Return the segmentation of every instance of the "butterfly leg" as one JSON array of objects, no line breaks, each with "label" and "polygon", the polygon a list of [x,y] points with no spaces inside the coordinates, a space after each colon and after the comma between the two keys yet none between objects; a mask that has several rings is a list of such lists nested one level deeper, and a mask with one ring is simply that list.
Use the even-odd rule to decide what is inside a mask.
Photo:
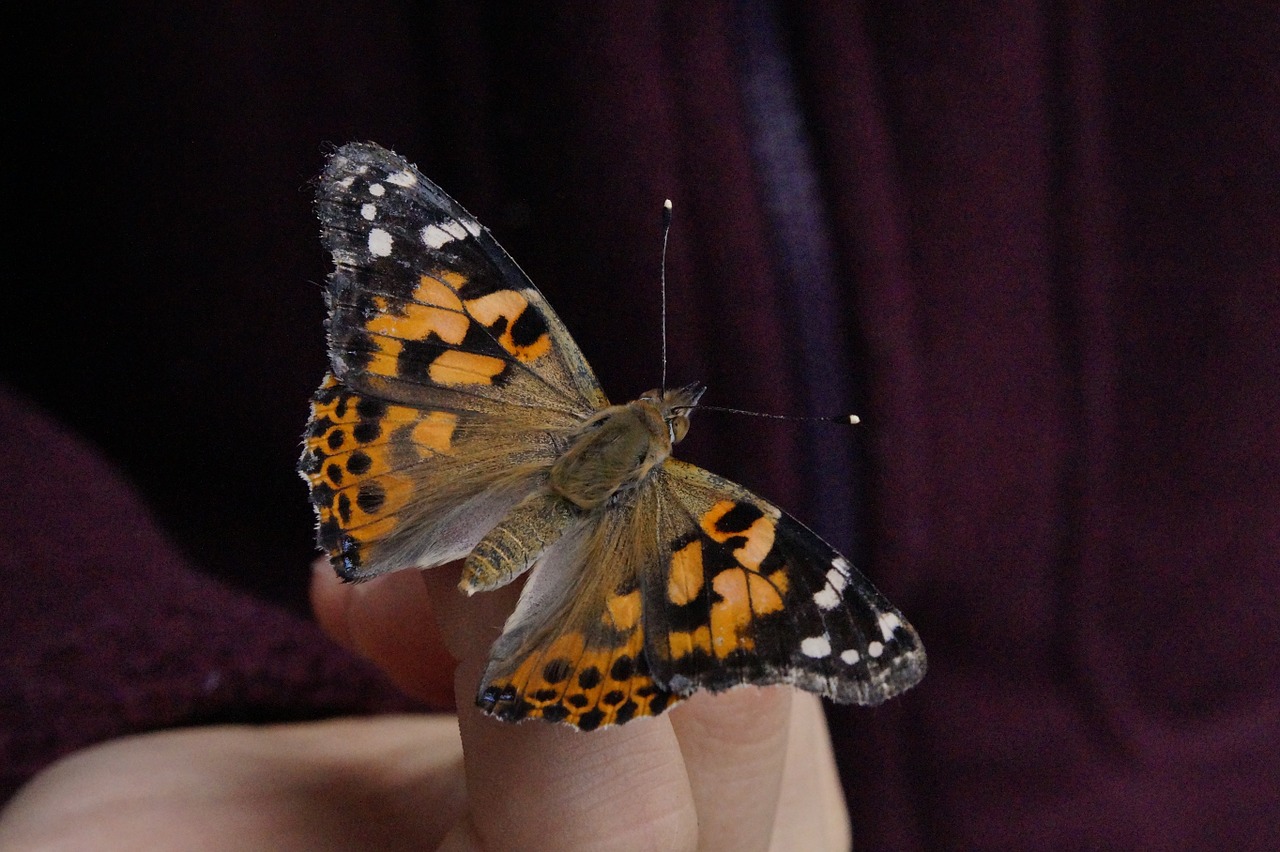
[{"label": "butterfly leg", "polygon": [[530,568],[546,549],[558,540],[568,526],[578,515],[579,510],[569,501],[553,493],[537,493],[518,503],[501,522],[486,534],[466,559],[459,588],[469,595],[498,588],[514,580]]}]

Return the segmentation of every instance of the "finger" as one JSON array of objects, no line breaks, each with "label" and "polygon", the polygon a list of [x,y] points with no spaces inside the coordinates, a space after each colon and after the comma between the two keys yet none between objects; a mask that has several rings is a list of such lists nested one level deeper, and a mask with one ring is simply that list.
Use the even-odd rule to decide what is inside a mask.
[{"label": "finger", "polygon": [[354,584],[342,582],[326,564],[313,572],[311,592],[312,609],[323,629],[338,642],[375,662],[399,688],[435,707],[450,707],[453,701],[453,673],[455,661],[446,648],[434,614],[432,602],[416,571],[408,570],[382,576],[366,583]]},{"label": "finger", "polygon": [[434,569],[422,575],[440,614],[445,642],[461,656],[455,683],[460,730],[464,749],[469,816],[450,839],[453,848],[660,849],[696,849],[697,818],[678,740],[667,718],[648,719],[584,734],[566,726],[534,720],[519,724],[499,722],[483,714],[475,704],[476,692],[491,645],[516,601],[517,590],[509,588],[467,598],[456,592],[457,570]]},{"label": "finger", "polygon": [[122,738],[78,752],[46,769],[12,799],[0,818],[0,848],[126,850],[160,848],[207,850],[224,849],[233,830],[237,849],[434,849],[464,810],[460,744],[452,717],[415,715],[264,726],[230,726],[187,729]]},{"label": "finger", "polygon": [[797,693],[793,697],[786,755],[771,849],[848,850],[852,845],[851,827],[821,699],[809,693]]},{"label": "finger", "polygon": [[327,558],[321,557],[313,561],[311,578],[309,586],[309,595],[312,612],[318,624],[330,638],[349,650],[357,650],[348,625],[347,611],[352,589],[350,585],[342,583],[330,565]]},{"label": "finger", "polygon": [[720,694],[698,693],[672,710],[670,716],[686,765],[699,823],[699,850],[768,849],[779,801],[780,786],[787,755],[793,690],[787,687],[758,687],[746,686]]}]

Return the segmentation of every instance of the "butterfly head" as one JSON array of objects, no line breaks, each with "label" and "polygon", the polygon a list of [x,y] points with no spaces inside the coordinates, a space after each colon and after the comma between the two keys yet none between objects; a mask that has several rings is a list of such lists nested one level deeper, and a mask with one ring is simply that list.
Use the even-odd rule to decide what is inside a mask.
[{"label": "butterfly head", "polygon": [[642,395],[641,399],[648,401],[657,406],[667,427],[671,444],[676,444],[688,433],[690,416],[706,389],[703,384],[695,382],[678,388],[662,389],[654,389]]}]

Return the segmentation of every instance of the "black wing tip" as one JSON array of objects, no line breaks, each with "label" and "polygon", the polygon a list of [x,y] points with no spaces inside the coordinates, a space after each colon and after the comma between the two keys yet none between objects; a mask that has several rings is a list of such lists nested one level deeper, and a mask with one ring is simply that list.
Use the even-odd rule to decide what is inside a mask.
[{"label": "black wing tip", "polygon": [[408,164],[406,159],[395,151],[372,141],[351,141],[335,146],[326,154],[331,162],[336,158],[344,158],[349,161],[360,162],[380,162],[391,161],[397,164]]}]

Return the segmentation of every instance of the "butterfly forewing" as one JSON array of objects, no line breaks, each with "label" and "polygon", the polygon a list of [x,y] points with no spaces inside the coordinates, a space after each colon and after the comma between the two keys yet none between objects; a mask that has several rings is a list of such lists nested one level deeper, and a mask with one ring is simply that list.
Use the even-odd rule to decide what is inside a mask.
[{"label": "butterfly forewing", "polygon": [[482,411],[518,405],[565,410],[583,416],[607,403],[591,369],[542,295],[480,224],[404,159],[375,145],[349,144],[336,151],[321,176],[316,205],[324,240],[336,263],[328,285],[330,352],[334,372],[345,385],[387,398],[433,405],[443,396],[456,405],[467,405],[458,398],[473,397]]},{"label": "butterfly forewing", "polygon": [[510,507],[538,487],[557,451],[556,438],[607,401],[581,354],[546,301],[482,226],[402,158],[375,145],[351,144],[336,151],[319,179],[317,210],[335,266],[326,286],[331,374],[315,396],[300,469],[310,486],[319,524],[318,540],[344,578],[361,579],[409,565],[429,566],[465,556]]}]

